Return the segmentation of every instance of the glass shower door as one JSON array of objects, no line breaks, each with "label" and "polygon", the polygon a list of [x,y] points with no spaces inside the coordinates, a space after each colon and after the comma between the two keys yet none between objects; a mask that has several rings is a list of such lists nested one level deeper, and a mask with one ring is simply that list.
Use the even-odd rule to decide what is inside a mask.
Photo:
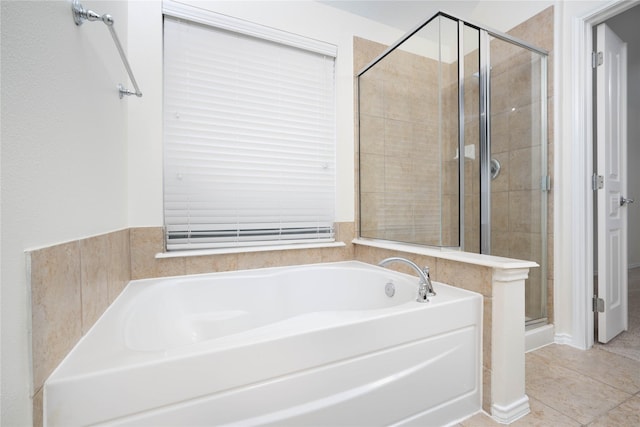
[{"label": "glass shower door", "polygon": [[497,38],[491,38],[489,57],[489,154],[488,174],[490,197],[490,235],[484,237],[490,239],[490,254],[538,262],[540,268],[531,269],[525,284],[525,307],[528,324],[546,322],[547,292],[547,229],[546,220],[548,189],[547,166],[546,117],[546,57],[530,50]]}]

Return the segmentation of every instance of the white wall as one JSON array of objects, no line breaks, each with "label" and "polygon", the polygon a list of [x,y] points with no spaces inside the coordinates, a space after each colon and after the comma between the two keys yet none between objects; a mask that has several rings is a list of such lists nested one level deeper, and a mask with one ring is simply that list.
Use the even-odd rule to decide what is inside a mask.
[{"label": "white wall", "polygon": [[[127,77],[106,26],[101,23],[88,23],[79,28],[73,23],[69,1],[8,2],[1,1],[1,100],[2,114],[1,142],[2,146],[1,191],[2,208],[1,313],[1,425],[29,425],[31,420],[30,383],[30,302],[26,277],[24,250],[124,228],[127,224],[127,193],[126,142],[127,104],[136,100],[119,100],[116,85]],[[88,0],[84,5],[113,14],[119,34],[126,41],[127,10],[124,2],[96,2]]]}]

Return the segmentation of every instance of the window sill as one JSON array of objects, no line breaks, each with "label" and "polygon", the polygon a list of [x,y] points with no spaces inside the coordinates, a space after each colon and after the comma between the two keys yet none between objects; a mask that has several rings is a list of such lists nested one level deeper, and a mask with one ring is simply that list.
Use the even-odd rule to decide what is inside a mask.
[{"label": "window sill", "polygon": [[154,258],[158,259],[188,257],[213,255],[232,254],[255,252],[311,249],[322,248],[331,248],[344,247],[347,245],[343,242],[332,242],[328,243],[316,243],[296,244],[263,246],[210,249],[187,250],[179,251],[157,253]]}]

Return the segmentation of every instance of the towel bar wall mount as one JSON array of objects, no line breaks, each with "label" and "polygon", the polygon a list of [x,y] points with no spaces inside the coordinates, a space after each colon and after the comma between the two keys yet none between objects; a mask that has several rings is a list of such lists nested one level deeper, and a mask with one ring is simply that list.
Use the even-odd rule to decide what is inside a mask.
[{"label": "towel bar wall mount", "polygon": [[108,14],[100,15],[93,11],[85,8],[80,4],[79,0],[73,0],[72,5],[72,12],[74,21],[77,26],[81,25],[86,21],[100,21],[104,23],[109,30],[130,79],[136,91],[132,91],[124,88],[122,84],[118,84],[119,93],[119,97],[134,95],[138,97],[142,97],[142,94],[134,77],[130,66],[115,30],[113,26],[115,20]]}]

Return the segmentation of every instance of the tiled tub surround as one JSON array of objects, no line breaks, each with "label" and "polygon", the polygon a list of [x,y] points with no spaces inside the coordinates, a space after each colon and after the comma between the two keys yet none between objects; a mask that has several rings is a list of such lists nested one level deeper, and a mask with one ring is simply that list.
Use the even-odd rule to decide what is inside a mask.
[{"label": "tiled tub surround", "polygon": [[34,407],[34,426],[41,423],[42,386],[45,380],[78,341],[89,329],[128,283],[131,277],[130,260],[130,230],[122,230],[102,235],[74,241],[32,251],[27,253],[27,268],[29,276],[32,307],[32,352]]},{"label": "tiled tub surround", "polygon": [[[537,263],[469,253],[414,247],[410,249],[406,246],[387,242],[376,242],[357,239],[355,247],[355,259],[374,264],[389,256],[401,256],[412,260],[420,266],[429,266],[431,277],[437,281],[480,293],[484,296],[483,322],[483,409],[501,422],[510,422],[529,412],[528,398],[525,394],[525,330],[524,283],[530,269],[537,267]],[[389,267],[411,274],[411,270],[399,264],[390,264]]]},{"label": "tiled tub surround", "polygon": [[[521,323],[515,322],[491,322],[497,312],[493,307],[495,295],[495,279],[492,267],[474,264],[473,258],[482,256],[458,253],[459,261],[438,257],[442,252],[436,251],[431,255],[416,255],[400,250],[376,248],[350,244],[356,233],[353,223],[338,223],[336,227],[336,240],[345,242],[345,247],[333,248],[245,253],[173,258],[156,258],[163,248],[162,227],[134,228],[36,250],[29,253],[32,296],[33,326],[34,412],[35,425],[40,425],[42,413],[41,389],[44,381],[118,294],[129,280],[220,271],[228,271],[264,267],[350,260],[354,259],[375,264],[388,255],[402,255],[429,266],[434,280],[478,292],[484,296],[483,324],[483,409],[490,413],[492,402],[492,385],[496,385],[492,368],[499,350],[504,352],[492,337],[503,336],[499,328]],[[517,364],[520,356],[516,355],[509,361]],[[402,264],[388,267],[402,269]],[[515,296],[513,300],[522,301],[521,297]],[[457,253],[447,253],[448,258]],[[464,256],[471,256],[466,262]]]},{"label": "tiled tub surround", "polygon": [[32,316],[32,346],[34,425],[42,425],[42,387],[46,379],[119,294],[130,280],[200,273],[349,260],[353,260],[353,247],[350,243],[354,236],[354,223],[336,223],[336,241],[346,242],[344,247],[321,248],[298,250],[282,250],[157,259],[156,255],[164,251],[163,227],[147,227],[126,229],[30,251],[26,253],[31,294]]}]

